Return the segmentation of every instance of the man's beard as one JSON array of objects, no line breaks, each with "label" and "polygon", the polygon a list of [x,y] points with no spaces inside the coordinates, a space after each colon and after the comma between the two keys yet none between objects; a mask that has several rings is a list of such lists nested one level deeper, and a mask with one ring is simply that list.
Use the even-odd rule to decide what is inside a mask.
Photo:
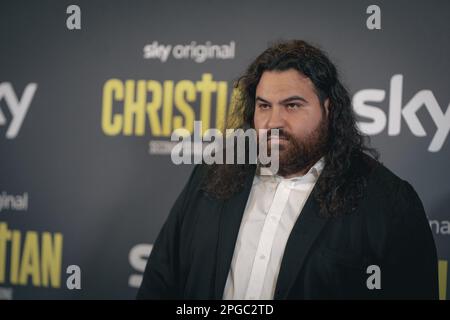
[{"label": "man's beard", "polygon": [[[279,137],[287,139],[285,144],[279,144],[279,166],[278,175],[283,176],[288,176],[308,169],[314,165],[324,154],[326,150],[328,137],[328,130],[326,118],[324,116],[318,126],[309,134],[300,140],[282,129],[279,129]],[[271,142],[268,140],[268,151],[270,154],[271,150]],[[270,129],[267,136],[270,137]]]}]

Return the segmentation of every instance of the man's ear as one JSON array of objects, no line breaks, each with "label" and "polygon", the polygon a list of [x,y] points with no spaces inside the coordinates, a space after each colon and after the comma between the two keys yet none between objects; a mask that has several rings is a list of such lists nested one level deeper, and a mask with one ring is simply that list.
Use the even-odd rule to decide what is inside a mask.
[{"label": "man's ear", "polygon": [[327,98],[324,103],[324,105],[326,113],[326,117],[328,118],[329,113],[329,109],[330,103],[329,98]]}]

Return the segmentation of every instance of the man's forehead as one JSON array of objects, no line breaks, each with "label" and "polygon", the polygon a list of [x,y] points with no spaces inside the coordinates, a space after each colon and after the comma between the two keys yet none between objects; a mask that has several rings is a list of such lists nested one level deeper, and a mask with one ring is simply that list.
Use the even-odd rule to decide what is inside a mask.
[{"label": "man's forehead", "polygon": [[273,70],[269,71],[264,71],[259,81],[258,85],[269,83],[279,83],[296,84],[294,83],[303,84],[307,84],[311,85],[312,83],[309,78],[298,71],[294,69],[289,69],[284,71]]},{"label": "man's forehead", "polygon": [[266,71],[263,73],[256,89],[256,95],[267,98],[267,99],[274,98],[281,99],[296,95],[304,96],[309,95],[314,93],[314,87],[310,79],[297,71],[298,70],[291,69],[286,71]]}]

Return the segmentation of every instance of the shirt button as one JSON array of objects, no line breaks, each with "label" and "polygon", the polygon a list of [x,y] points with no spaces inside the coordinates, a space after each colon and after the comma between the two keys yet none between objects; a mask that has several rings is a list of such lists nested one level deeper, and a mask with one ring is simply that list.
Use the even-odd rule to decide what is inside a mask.
[{"label": "shirt button", "polygon": [[261,260],[265,259],[265,255],[263,253],[261,256],[260,254],[260,259],[263,259]]}]

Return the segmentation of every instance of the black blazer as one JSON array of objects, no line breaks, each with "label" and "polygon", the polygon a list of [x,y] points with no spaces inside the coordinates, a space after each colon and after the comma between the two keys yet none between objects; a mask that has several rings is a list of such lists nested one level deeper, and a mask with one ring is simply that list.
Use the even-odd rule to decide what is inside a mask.
[{"label": "black blazer", "polygon": [[[323,218],[318,215],[318,204],[312,195],[317,189],[314,188],[294,226],[287,242],[275,290],[274,299],[368,299],[415,298],[438,299],[437,261],[436,248],[422,203],[412,186],[395,175],[380,163],[363,154],[351,163],[354,169],[366,171],[369,178],[364,196],[355,212],[335,218]],[[221,299],[229,270],[242,217],[252,184],[254,171],[248,174],[244,190],[225,201],[215,200],[200,188],[206,172],[205,164],[195,167],[187,184],[175,203],[155,242],[145,270],[142,284],[137,294],[137,299]],[[381,272],[381,289],[368,290],[366,282],[370,275],[366,272],[369,265],[378,265]]]}]

